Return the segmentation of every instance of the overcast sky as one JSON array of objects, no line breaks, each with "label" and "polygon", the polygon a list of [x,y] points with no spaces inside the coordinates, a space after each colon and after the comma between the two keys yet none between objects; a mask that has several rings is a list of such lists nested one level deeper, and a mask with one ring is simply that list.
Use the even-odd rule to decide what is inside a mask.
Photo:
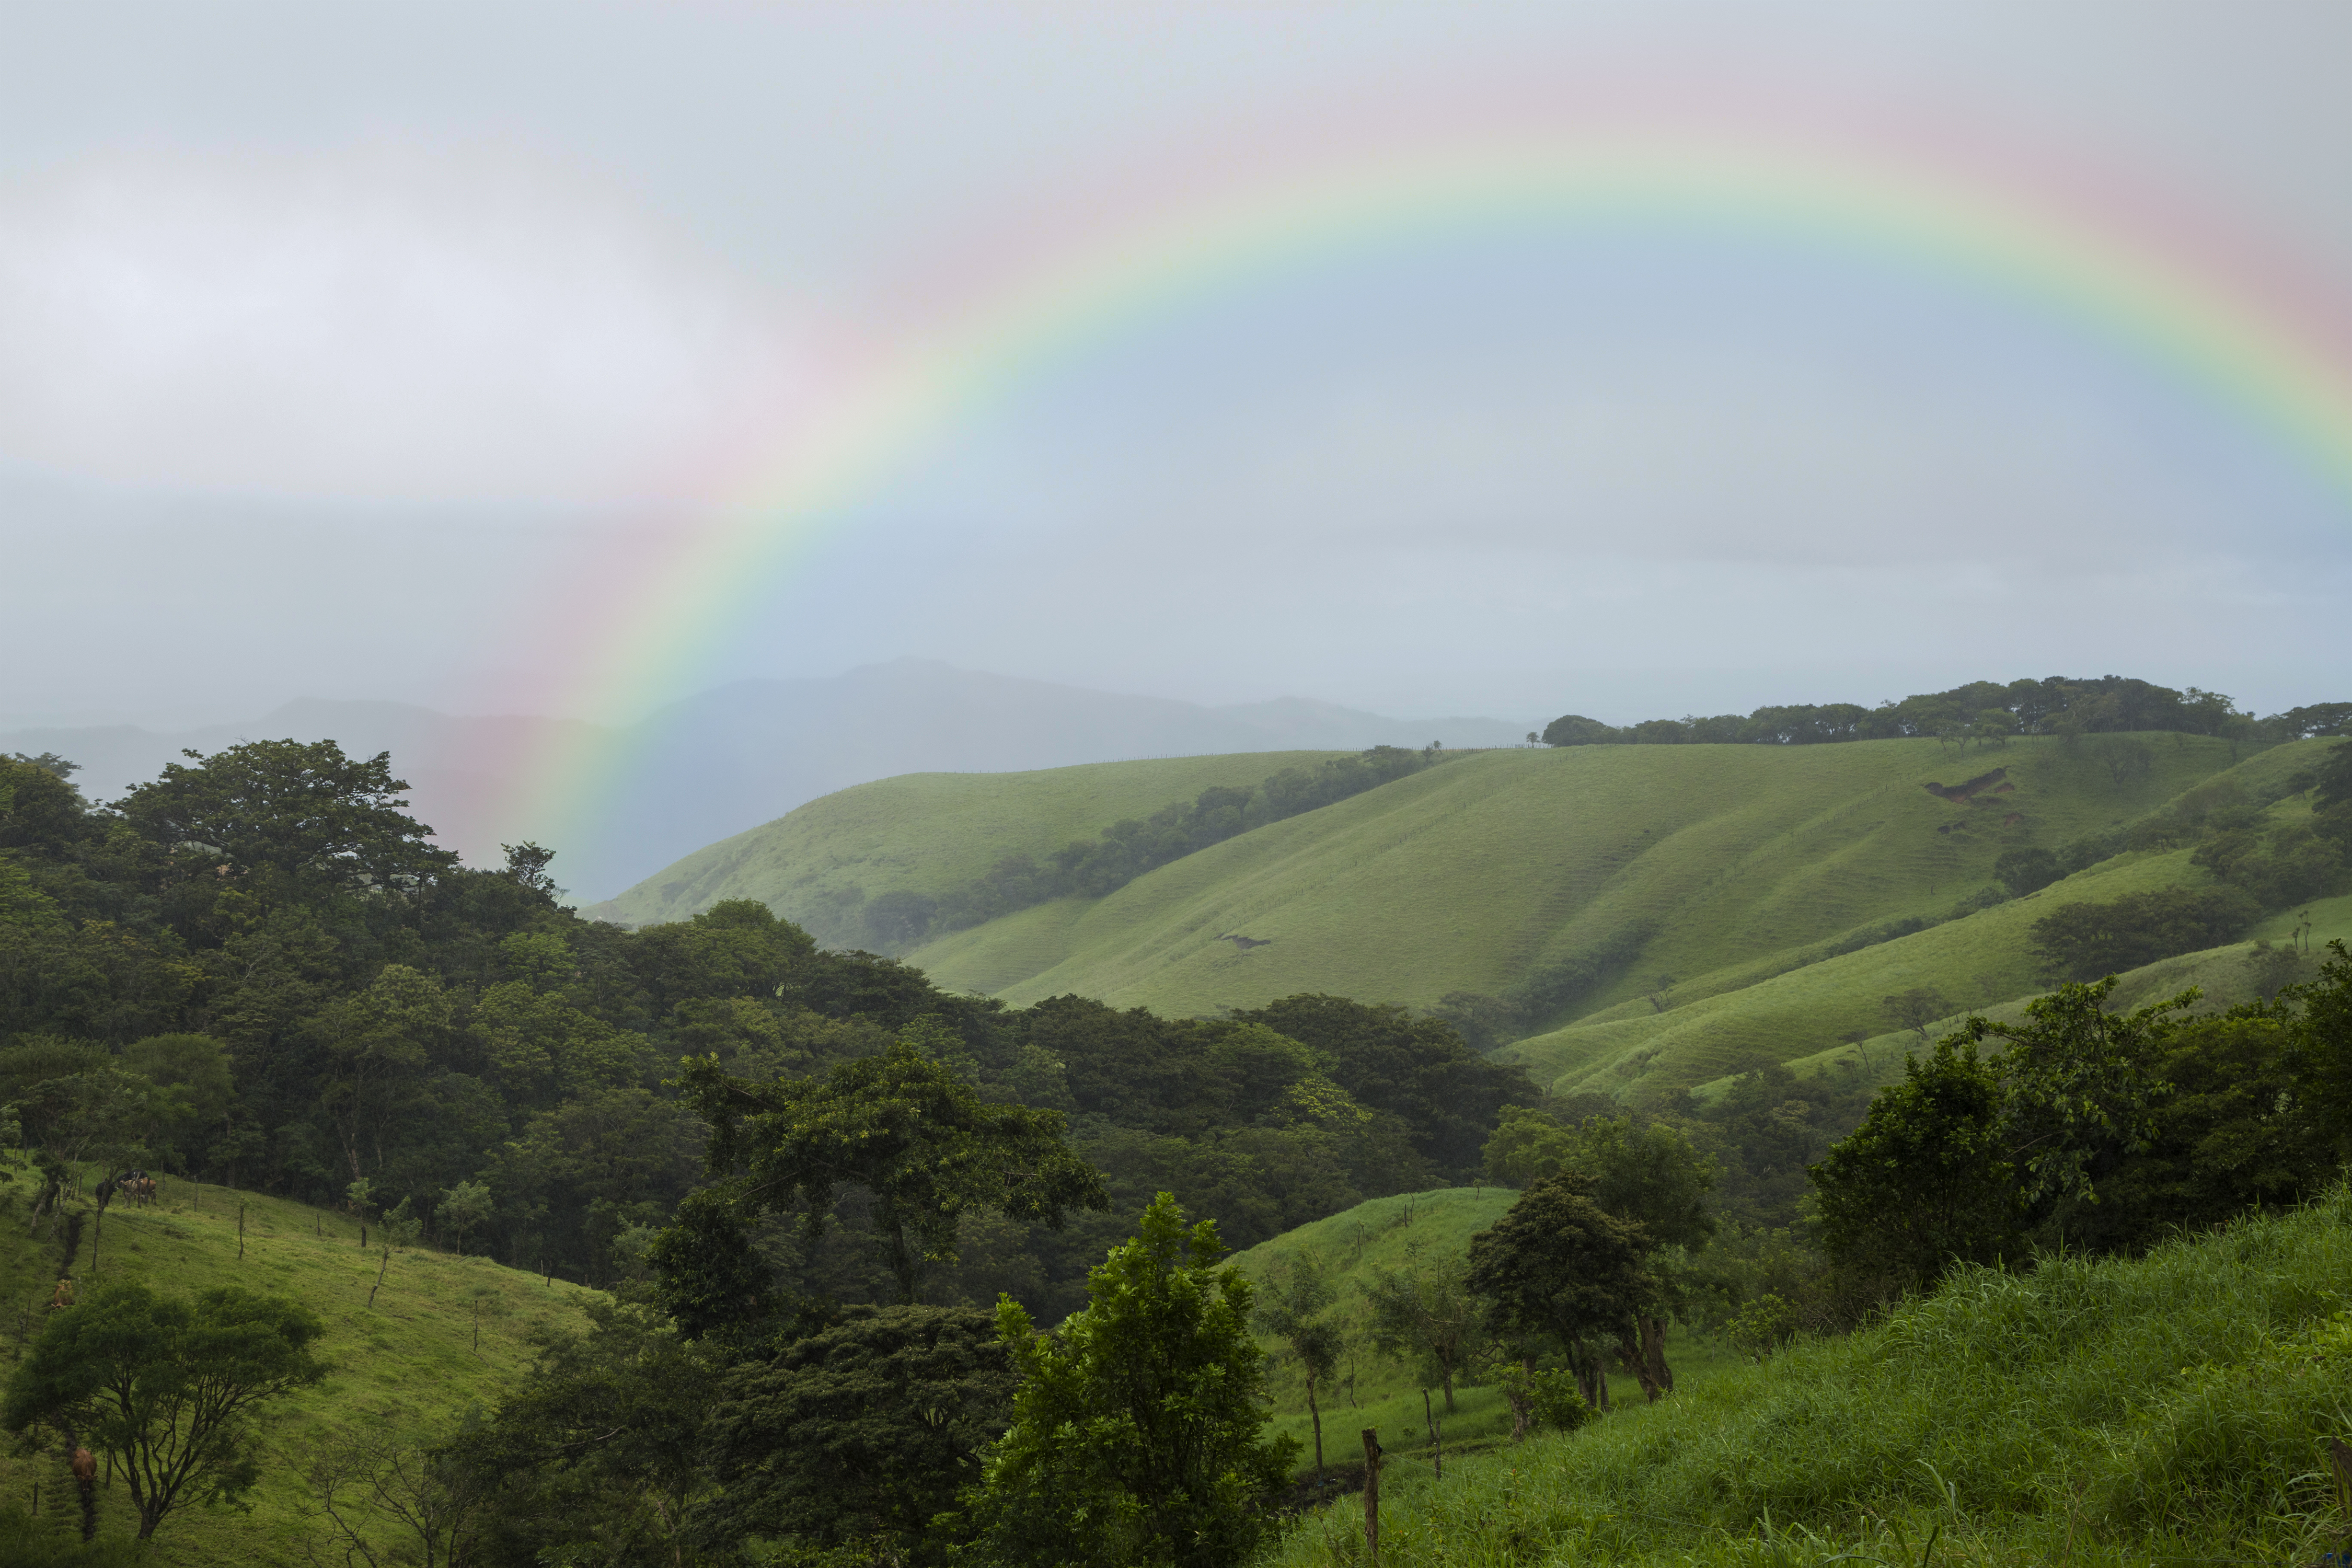
[{"label": "overcast sky", "polygon": [[[1555,83],[1900,104],[2122,178],[2314,277],[2330,306],[2352,310],[2352,10],[2338,3],[1546,4],[518,5],[8,6],[0,88],[0,722],[236,721],[298,696],[397,698],[473,713],[596,703],[553,668],[602,628],[576,584],[734,500],[742,463],[824,406],[844,344],[890,345],[909,300],[1032,220],[1326,126]],[[1823,248],[1663,232],[1601,235],[1532,220],[1354,249],[1253,276],[1090,341],[896,453],[829,536],[677,680],[819,675],[893,656],[1210,701],[1307,694],[1392,712],[1633,718],[1790,700],[1873,700],[1970,678],[2115,671],[2231,690],[2258,710],[2352,695],[2352,509],[2305,457],[2208,392],[2011,300]]]}]

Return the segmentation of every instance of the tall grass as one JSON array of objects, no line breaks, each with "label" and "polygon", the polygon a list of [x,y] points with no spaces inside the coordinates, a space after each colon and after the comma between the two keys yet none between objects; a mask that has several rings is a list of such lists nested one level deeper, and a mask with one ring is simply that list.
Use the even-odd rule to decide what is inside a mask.
[{"label": "tall grass", "polygon": [[[1626,1410],[1588,1429],[1452,1465],[1443,1482],[1402,1468],[1383,1489],[1381,1560],[1392,1565],[1616,1562],[1664,1563],[2315,1562],[2347,1544],[2326,1449],[2329,1437],[2352,1435],[2352,1195],[2341,1187],[2302,1211],[2169,1243],[2141,1260],[2046,1258],[2029,1273],[1971,1269],[1851,1338],[1801,1342],[1765,1363],[1722,1373],[1653,1407]],[[1304,1521],[1274,1559],[1286,1565],[1361,1561],[1361,1506],[1351,1500]]]}]

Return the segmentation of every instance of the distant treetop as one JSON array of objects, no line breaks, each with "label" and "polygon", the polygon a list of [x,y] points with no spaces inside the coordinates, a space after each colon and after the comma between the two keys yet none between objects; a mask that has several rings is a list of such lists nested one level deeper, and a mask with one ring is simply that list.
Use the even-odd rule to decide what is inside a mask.
[{"label": "distant treetop", "polygon": [[1869,708],[1849,703],[1762,706],[1749,714],[1655,719],[1620,729],[1580,714],[1565,714],[1547,726],[1540,739],[1549,745],[1691,743],[1802,744],[1909,737],[1994,743],[2010,734],[2072,734],[2143,731],[2169,731],[2246,740],[2291,740],[2352,734],[2352,701],[2313,704],[2260,720],[2239,710],[2230,697],[2191,687],[2183,692],[2134,679],[2112,676],[1973,682],[1939,693],[1919,694]]}]

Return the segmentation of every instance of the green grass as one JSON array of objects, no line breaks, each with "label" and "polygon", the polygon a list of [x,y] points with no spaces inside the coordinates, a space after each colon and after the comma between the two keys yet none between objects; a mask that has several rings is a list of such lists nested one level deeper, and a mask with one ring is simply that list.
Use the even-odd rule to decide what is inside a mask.
[{"label": "green grass", "polygon": [[[2304,1211],[2168,1244],[2142,1260],[2048,1259],[2028,1275],[1974,1270],[1851,1338],[1801,1342],[1759,1365],[1726,1365],[1654,1406],[1628,1405],[1591,1428],[1449,1462],[1442,1483],[1419,1464],[1392,1464],[1382,1474],[1381,1560],[1393,1567],[1589,1563],[1643,1564],[2315,1563],[2346,1540],[2326,1458],[2330,1437],[2352,1437],[2352,1201],[2341,1188]],[[1361,1504],[1349,1499],[1307,1519],[1272,1559],[1288,1568],[1362,1561]]]},{"label": "green grass", "polygon": [[[362,1428],[423,1437],[445,1432],[470,1408],[494,1406],[531,1363],[527,1336],[538,1327],[584,1328],[582,1301],[596,1293],[491,1262],[419,1248],[394,1249],[372,1307],[367,1302],[383,1255],[359,1249],[353,1222],[291,1201],[173,1180],[152,1208],[111,1205],[93,1245],[94,1224],[87,1221],[74,1274],[84,1293],[96,1282],[130,1278],[162,1290],[194,1290],[226,1285],[295,1298],[328,1324],[317,1349],[336,1368],[326,1383],[268,1408],[265,1478],[247,1514],[191,1505],[165,1519],[146,1561],[162,1565],[305,1563],[304,1469],[321,1440]],[[0,1376],[11,1372],[44,1318],[55,1282],[58,1243],[29,1236],[21,1195],[0,1206]],[[44,1514],[74,1509],[70,1478],[59,1455],[22,1456],[0,1447],[0,1508],[26,1505],[37,1480]],[[119,1481],[101,1491],[101,1538],[136,1529],[126,1490]],[[21,1168],[0,1194],[23,1194],[28,1174]],[[238,1207],[245,1208],[245,1256],[238,1258]],[[474,1348],[476,1305],[481,1306],[478,1353]]]},{"label": "green grass", "polygon": [[[909,956],[942,984],[1026,1003],[1067,991],[1180,1015],[1256,1005],[1307,990],[1426,1006],[1454,989],[1500,993],[1547,962],[1596,949],[1628,929],[1652,932],[1631,964],[1551,1031],[1509,1048],[1543,1082],[1643,1099],[1819,1051],[1852,1030],[1884,1031],[1883,996],[1932,984],[1960,1008],[2014,999],[2039,988],[2023,931],[2053,900],[2204,880],[2182,855],[2130,857],[2042,895],[1822,964],[1801,962],[1843,934],[1902,917],[1939,917],[1990,881],[1992,863],[2006,847],[2056,845],[2142,815],[2234,765],[2224,742],[2158,735],[2147,777],[2118,786],[2092,755],[2038,742],[1955,758],[1928,740],[1811,747],[1601,747],[1475,754],[1297,819],[1274,824],[1155,871],[1103,900],[1047,905],[937,940]],[[1922,789],[1998,767],[2014,788],[1957,806]],[[2253,784],[2304,759],[2282,747],[2235,767]],[[1244,953],[1216,939],[1229,931],[1270,942]]]},{"label": "green grass", "polygon": [[[1340,1385],[1321,1394],[1327,1459],[1337,1465],[1360,1458],[1360,1429],[1375,1427],[1386,1450],[1420,1458],[1431,1446],[1419,1377],[1412,1366],[1378,1354],[1368,1344],[1369,1317],[1359,1284],[1372,1269],[1408,1268],[1416,1258],[1461,1254],[1475,1233],[1493,1226],[1518,1198],[1516,1190],[1490,1187],[1441,1189],[1380,1198],[1292,1230],[1234,1256],[1234,1263],[1255,1282],[1292,1258],[1311,1258],[1335,1284],[1339,1298],[1332,1310],[1350,1330],[1351,1348],[1342,1358]],[[1457,1382],[1454,1413],[1444,1414],[1441,1392],[1430,1392],[1447,1454],[1491,1446],[1507,1437],[1511,1420],[1499,1391]],[[1273,1356],[1267,1382],[1275,1414],[1272,1429],[1300,1440],[1302,1471],[1312,1469],[1311,1429],[1302,1378],[1276,1340],[1260,1340]],[[1680,1387],[1726,1363],[1730,1352],[1676,1331],[1667,1348]],[[1612,1401],[1641,1401],[1638,1383],[1628,1374],[1611,1374]]]},{"label": "green grass", "polygon": [[1009,855],[1042,856],[1123,819],[1144,817],[1172,802],[1191,800],[1207,787],[1250,785],[1288,766],[1310,766],[1343,752],[1294,752],[1141,760],[1008,773],[918,773],[856,785],[803,805],[781,818],[698,850],[588,913],[633,924],[684,920],[725,899],[760,899],[783,916],[815,929],[861,900],[900,889],[935,895],[964,884]]}]

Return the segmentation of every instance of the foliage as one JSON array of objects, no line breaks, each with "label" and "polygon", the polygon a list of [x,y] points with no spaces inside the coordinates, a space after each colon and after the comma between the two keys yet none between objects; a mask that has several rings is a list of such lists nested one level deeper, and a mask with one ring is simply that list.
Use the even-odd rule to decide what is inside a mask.
[{"label": "foliage", "polygon": [[[2016,733],[2064,735],[2122,731],[2168,731],[2199,735],[2229,735],[2246,722],[2229,698],[2191,688],[2185,692],[2109,675],[2096,679],[2055,678],[2000,683],[1980,680],[1938,693],[1916,695],[1868,709],[1851,703],[1763,707],[1749,714],[1647,721],[1621,730],[1573,713],[1553,721],[1541,736],[1551,746],[1639,743],[1754,743],[1791,745],[1925,735],[2000,746]],[[2318,709],[2298,709],[2267,721],[2267,736],[2284,740],[2309,733]]]},{"label": "foliage", "polygon": [[1465,1279],[1466,1258],[1460,1253],[1416,1257],[1402,1269],[1374,1268],[1366,1270],[1360,1285],[1370,1310],[1370,1341],[1375,1349],[1412,1364],[1419,1377],[1442,1388],[1446,1412],[1454,1412],[1455,1381],[1468,1371],[1481,1346],[1481,1312]]},{"label": "foliage", "polygon": [[2051,979],[2087,982],[2176,954],[2219,945],[2239,936],[2261,911],[2253,898],[2234,889],[2191,889],[2177,888],[2128,895],[2105,902],[2077,902],[2062,906],[2033,922],[2030,940]]},{"label": "foliage", "polygon": [[719,1389],[720,1373],[713,1359],[640,1308],[591,1300],[588,1333],[546,1335],[531,1377],[490,1419],[462,1430],[441,1451],[467,1485],[483,1494],[475,1561],[488,1568],[558,1561],[583,1565],[673,1561],[685,1542],[684,1514],[712,1490],[704,1459],[703,1423]]},{"label": "foliage", "polygon": [[714,1058],[688,1062],[681,1086],[712,1126],[711,1171],[733,1178],[740,1207],[748,1214],[799,1209],[802,1232],[812,1238],[824,1234],[840,1187],[854,1184],[871,1195],[870,1221],[903,1302],[914,1302],[930,1266],[955,1261],[957,1233],[966,1214],[984,1210],[1059,1229],[1069,1209],[1101,1207],[1105,1202],[1098,1176],[1064,1143],[1059,1112],[982,1102],[969,1083],[904,1039],[881,1054],[839,1065],[824,1079],[756,1085],[721,1074]]},{"label": "foliage", "polygon": [[39,1423],[108,1454],[125,1474],[139,1516],[138,1538],[148,1540],[171,1511],[189,1501],[234,1503],[258,1479],[252,1417],[259,1406],[321,1379],[328,1369],[308,1348],[325,1330],[319,1318],[299,1304],[228,1287],[188,1297],[163,1296],[136,1282],[107,1282],[48,1324],[9,1381],[1,1422],[16,1432]]},{"label": "foliage", "polygon": [[952,1510],[958,1491],[977,1479],[978,1453],[1003,1430],[1013,1391],[1013,1356],[990,1314],[969,1309],[898,1306],[846,1309],[841,1321],[790,1345],[772,1362],[739,1363],[719,1388],[707,1429],[711,1473],[723,1489],[695,1506],[692,1532],[706,1548],[731,1547],[749,1538],[795,1537],[825,1548],[885,1542],[897,1562],[941,1561],[953,1542],[950,1531],[929,1530],[933,1518]]},{"label": "foliage", "polygon": [[184,866],[178,877],[217,874],[224,879],[272,871],[283,878],[321,877],[355,888],[407,886],[440,876],[457,867],[457,856],[428,842],[431,830],[409,819],[399,807],[408,784],[393,776],[388,752],[363,761],[347,758],[332,742],[303,743],[289,740],[243,742],[210,756],[184,752],[199,765],[167,764],[158,780],[132,788],[118,805],[130,826]]},{"label": "foliage", "polygon": [[1310,1257],[1279,1258],[1259,1288],[1265,1300],[1250,1318],[1253,1329],[1281,1342],[1301,1374],[1311,1426],[1315,1467],[1319,1476],[1325,1465],[1318,1394],[1337,1377],[1341,1355],[1349,1347],[1349,1338],[1345,1323],[1331,1310],[1338,1295],[1320,1266]]},{"label": "foliage", "polygon": [[1999,1131],[2002,1098],[1998,1069],[1981,1058],[1974,1040],[1956,1035],[1939,1041],[1927,1059],[1906,1061],[1904,1080],[1874,1099],[1859,1129],[1834,1147],[1812,1173],[1819,1195],[1822,1243],[1833,1258],[1902,1289],[1935,1279],[1954,1261],[1985,1263],[2000,1258],[2017,1246],[2018,1208],[2013,1173]]},{"label": "foliage", "polygon": [[1173,1198],[1163,1194],[1144,1212],[1139,1232],[1090,1276],[1088,1306],[1048,1336],[1036,1333],[1026,1312],[1009,1300],[1000,1304],[998,1322],[1021,1377],[1011,1426],[985,1460],[983,1483],[971,1495],[971,1516],[987,1559],[1006,1563],[1227,1565],[1245,1562],[1272,1533],[1271,1503],[1286,1481],[1296,1443],[1265,1437],[1259,1399],[1264,1356],[1247,1332],[1253,1290],[1233,1268],[1215,1264],[1222,1247],[1209,1220],[1186,1229]]},{"label": "foliage", "polygon": [[1548,1335],[1567,1355],[1590,1399],[1600,1403],[1595,1383],[1599,1359],[1588,1350],[1587,1341],[1622,1344],[1636,1337],[1634,1320],[1656,1293],[1657,1282],[1647,1265],[1655,1244],[1640,1225],[1610,1214],[1594,1200],[1591,1178],[1571,1169],[1532,1184],[1500,1222],[1470,1240],[1465,1285],[1487,1301],[1487,1326],[1498,1335],[1515,1339]]}]

